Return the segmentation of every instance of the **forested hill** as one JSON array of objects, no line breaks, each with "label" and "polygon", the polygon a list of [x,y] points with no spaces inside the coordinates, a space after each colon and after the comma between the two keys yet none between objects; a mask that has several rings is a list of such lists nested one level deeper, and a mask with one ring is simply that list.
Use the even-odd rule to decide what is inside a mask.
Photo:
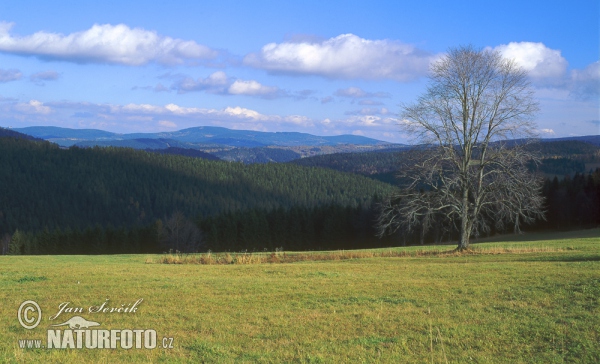
[{"label": "forested hill", "polygon": [[291,161],[290,163],[298,165],[305,166],[328,168],[345,172],[367,175],[390,172],[398,170],[399,166],[399,161],[401,157],[401,148],[397,148],[379,151],[375,151],[355,153],[338,153],[309,157]]},{"label": "forested hill", "polygon": [[148,149],[145,151],[161,154],[167,154],[178,155],[197,158],[201,158],[211,160],[221,160],[217,156],[197,150],[193,149],[182,148],[176,147],[169,147],[164,149]]},{"label": "forested hill", "polygon": [[5,137],[30,140],[42,141],[44,139],[41,139],[34,137],[30,135],[24,134],[13,130],[0,127],[0,138]]},{"label": "forested hill", "polygon": [[[303,158],[289,162],[297,165],[327,168],[346,172],[372,176],[387,174],[391,175],[398,170],[402,152],[406,148],[396,148],[386,150],[357,153],[339,153]],[[540,170],[548,174],[555,174],[560,175],[580,173],[584,173],[586,163],[600,162],[600,147],[587,142],[570,140],[553,140],[531,145],[541,154],[542,162]]]},{"label": "forested hill", "polygon": [[0,138],[0,182],[3,192],[0,196],[0,233],[11,233],[18,229],[26,231],[38,231],[44,228],[83,228],[94,224],[118,226],[145,225],[178,211],[191,218],[250,209],[270,210],[275,208],[312,207],[330,204],[354,206],[369,203],[374,195],[387,195],[393,187],[361,176],[324,169],[308,168],[287,164],[249,165],[172,155],[166,155],[130,149],[114,148],[73,148],[66,150],[47,142],[35,142],[10,138]]}]

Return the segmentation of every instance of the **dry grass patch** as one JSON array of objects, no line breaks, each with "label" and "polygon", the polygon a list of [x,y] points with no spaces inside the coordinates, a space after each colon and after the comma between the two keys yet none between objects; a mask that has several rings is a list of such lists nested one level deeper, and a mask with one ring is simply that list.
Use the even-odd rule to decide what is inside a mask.
[{"label": "dry grass patch", "polygon": [[172,264],[204,264],[211,265],[244,264],[287,263],[306,261],[329,261],[389,257],[443,257],[477,255],[517,254],[532,253],[560,252],[566,250],[573,250],[573,248],[562,248],[538,246],[522,247],[512,247],[490,246],[482,247],[476,246],[466,250],[432,248],[428,249],[391,249],[369,250],[348,250],[317,252],[294,252],[290,253],[279,251],[269,253],[251,253],[247,252],[233,253],[211,253],[188,254],[177,252],[167,253],[155,260],[148,258],[145,263]]}]

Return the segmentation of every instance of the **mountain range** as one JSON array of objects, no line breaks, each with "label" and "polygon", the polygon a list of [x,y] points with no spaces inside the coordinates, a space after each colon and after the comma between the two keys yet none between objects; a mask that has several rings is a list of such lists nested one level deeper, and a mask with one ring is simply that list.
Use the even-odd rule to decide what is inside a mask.
[{"label": "mountain range", "polygon": [[276,146],[290,147],[295,146],[331,146],[347,144],[362,145],[384,145],[389,143],[374,139],[356,135],[318,136],[306,133],[292,132],[264,132],[245,130],[235,130],[219,127],[200,126],[171,132],[119,134],[95,129],[74,129],[46,126],[36,126],[32,127],[17,128],[13,130],[39,138],[47,140],[65,147],[76,145],[81,146],[113,146],[132,147],[136,149],[161,149],[169,147],[185,147],[197,149],[202,146],[222,146],[251,148],[255,147]]},{"label": "mountain range", "polygon": [[[73,146],[84,147],[102,146],[125,147],[169,154],[177,154],[209,159],[217,158],[228,161],[236,161],[248,164],[273,162],[280,163],[303,159],[308,157],[338,153],[370,152],[400,150],[408,146],[401,144],[394,144],[362,136],[350,135],[328,136],[318,136],[306,133],[292,132],[264,132],[245,130],[234,130],[221,127],[201,126],[171,132],[122,134],[94,129],[73,129],[48,126],[24,127],[26,128],[2,129],[6,133],[22,132],[32,138],[43,139],[57,144],[62,147],[69,147]],[[554,142],[577,141],[600,146],[600,135],[542,139],[541,142]]]}]

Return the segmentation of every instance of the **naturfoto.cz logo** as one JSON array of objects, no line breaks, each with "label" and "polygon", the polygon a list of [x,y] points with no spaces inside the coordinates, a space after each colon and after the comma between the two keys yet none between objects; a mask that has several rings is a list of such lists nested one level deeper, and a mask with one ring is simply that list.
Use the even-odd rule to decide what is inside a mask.
[{"label": "naturfoto.cz logo", "polygon": [[[36,340],[24,339],[18,340],[21,349],[84,349],[150,349],[161,348],[168,349],[173,348],[173,337],[164,337],[158,342],[156,330],[150,329],[129,328],[125,329],[109,329],[95,328],[101,326],[100,322],[89,320],[79,315],[75,315],[56,324],[49,325],[45,345],[42,344],[42,340]],[[114,307],[110,307],[108,298],[102,305],[91,306],[86,310],[81,307],[72,307],[69,302],[60,303],[57,313],[49,317],[49,320],[56,320],[61,314],[86,313],[92,314],[105,313],[118,313],[127,314],[136,313],[143,299],[138,300],[132,304],[124,304]],[[36,301],[28,300],[20,304],[17,315],[20,325],[29,331],[36,328],[42,320],[42,310]],[[54,329],[54,327],[66,327],[61,329]]]}]

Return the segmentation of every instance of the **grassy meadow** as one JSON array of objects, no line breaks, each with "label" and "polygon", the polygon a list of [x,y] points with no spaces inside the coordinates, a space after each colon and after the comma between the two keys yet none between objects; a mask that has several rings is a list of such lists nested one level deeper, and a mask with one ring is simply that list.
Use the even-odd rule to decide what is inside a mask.
[{"label": "grassy meadow", "polygon": [[[450,246],[394,248],[325,260],[301,260],[289,263],[221,264],[161,264],[161,256],[131,255],[95,256],[0,256],[0,362],[112,363],[117,362],[173,362],[358,363],[363,362],[400,363],[405,362],[432,363],[527,363],[600,362],[600,228],[572,233],[534,234],[484,241],[474,244],[473,254],[426,254],[427,249],[442,252],[454,248]],[[20,349],[18,339],[42,339],[44,346],[49,325],[66,320],[74,315],[66,312],[54,321],[47,320],[63,302],[86,309],[106,302],[118,306],[142,299],[136,313],[81,313],[84,318],[101,323],[101,329],[155,329],[160,344],[162,337],[173,337],[173,349]],[[32,331],[22,328],[17,319],[18,308],[24,300],[38,301],[43,313],[42,323]],[[406,254],[382,254],[389,251],[414,253]]]}]

